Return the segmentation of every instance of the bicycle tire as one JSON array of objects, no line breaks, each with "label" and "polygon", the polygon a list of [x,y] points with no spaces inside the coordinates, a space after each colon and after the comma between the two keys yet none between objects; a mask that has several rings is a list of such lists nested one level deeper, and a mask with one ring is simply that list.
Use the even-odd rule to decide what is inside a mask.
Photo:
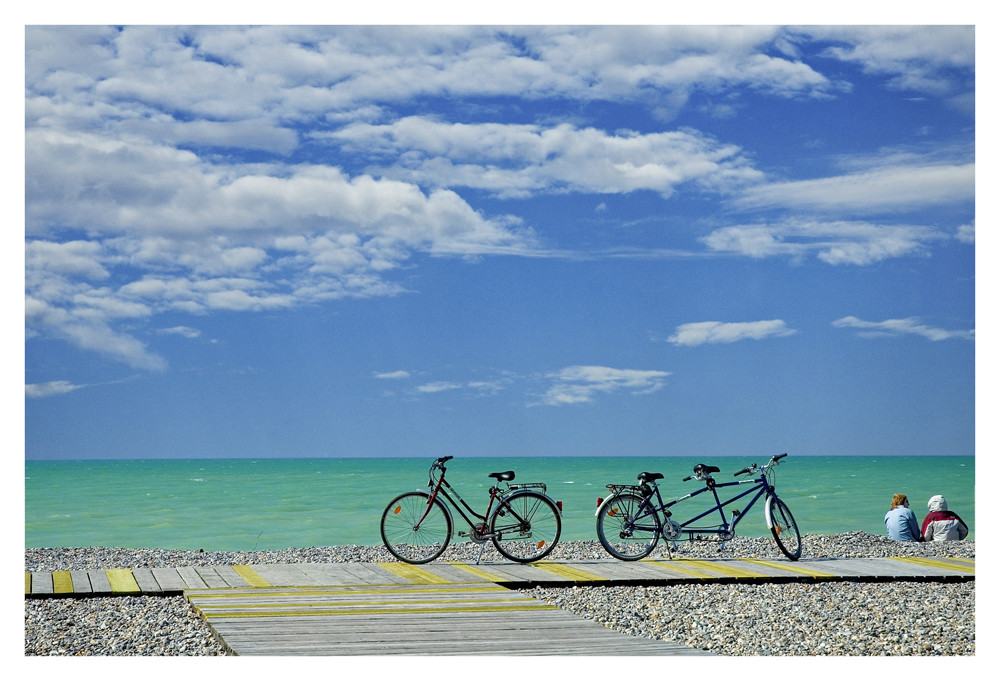
[{"label": "bicycle tire", "polygon": [[532,490],[514,493],[504,498],[490,519],[489,530],[492,535],[492,542],[499,553],[509,559],[517,562],[528,563],[539,560],[549,554],[557,543],[561,534],[561,519],[558,507],[547,497]]},{"label": "bicycle tire", "polygon": [[451,515],[439,499],[434,498],[431,504],[431,495],[425,492],[414,491],[398,495],[388,504],[381,517],[380,530],[384,546],[399,560],[413,564],[420,564],[430,562],[442,554],[448,545],[452,536],[453,526]]},{"label": "bicycle tire", "polygon": [[[650,554],[657,544],[661,531],[661,526],[658,514],[654,511],[648,516],[654,526],[629,527],[646,500],[638,494],[624,493],[616,496],[602,506],[597,519],[597,534],[601,544],[608,553],[619,560],[628,561],[638,560]],[[650,508],[647,503],[646,509]]]},{"label": "bicycle tire", "polygon": [[768,501],[768,506],[771,523],[772,536],[781,552],[792,561],[797,561],[802,553],[802,546],[801,535],[793,516],[785,503],[773,495]]}]

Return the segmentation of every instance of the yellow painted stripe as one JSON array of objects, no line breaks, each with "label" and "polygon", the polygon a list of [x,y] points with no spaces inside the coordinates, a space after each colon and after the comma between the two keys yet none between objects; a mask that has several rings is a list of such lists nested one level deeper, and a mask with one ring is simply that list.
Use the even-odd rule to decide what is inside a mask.
[{"label": "yellow painted stripe", "polygon": [[508,612],[519,611],[558,610],[558,606],[540,604],[529,606],[525,605],[517,606],[479,606],[456,608],[388,608],[344,609],[318,609],[287,611],[275,611],[220,613],[207,612],[202,615],[207,619],[262,617],[340,616],[349,615],[408,614],[451,613]]},{"label": "yellow painted stripe", "polygon": [[72,580],[69,571],[56,571],[52,573],[53,581],[53,593],[58,594],[73,593],[73,589]]},{"label": "yellow painted stripe", "polygon": [[813,570],[789,563],[780,563],[766,560],[756,559],[740,559],[749,562],[781,570],[811,576],[820,579],[836,578],[836,575],[834,575]]},{"label": "yellow painted stripe", "polygon": [[413,565],[404,563],[375,563],[380,567],[415,584],[447,584],[452,583],[450,580]]},{"label": "yellow painted stripe", "polygon": [[893,557],[894,560],[929,567],[951,570],[964,573],[973,574],[975,573],[974,565],[970,566],[960,565],[943,561],[919,557]]},{"label": "yellow painted stripe", "polygon": [[704,572],[686,568],[676,564],[674,561],[668,562],[653,560],[642,560],[641,563],[652,565],[684,575],[701,579],[711,579],[713,576]]},{"label": "yellow painted stripe", "polygon": [[30,594],[31,584],[31,572],[25,572],[25,595]]},{"label": "yellow painted stripe", "polygon": [[964,563],[975,564],[975,559],[970,559],[951,556],[947,556],[948,560],[964,562]]},{"label": "yellow painted stripe", "polygon": [[331,587],[327,589],[306,589],[291,591],[269,591],[265,593],[251,593],[241,592],[234,589],[226,591],[214,591],[206,593],[201,593],[197,590],[186,590],[189,600],[196,599],[230,598],[276,596],[321,595],[355,594],[360,595],[383,594],[446,593],[468,591],[473,590],[477,592],[486,591],[510,591],[504,587],[471,585],[465,588],[456,585],[451,588],[447,586],[440,588],[429,588],[423,589],[408,587],[376,589],[359,589],[347,587]]},{"label": "yellow painted stripe", "polygon": [[532,566],[553,574],[576,581],[591,581],[606,580],[606,578],[569,566],[553,562],[545,561],[539,561],[541,562],[531,563]]},{"label": "yellow painted stripe", "polygon": [[233,570],[251,586],[257,588],[263,588],[270,587],[273,585],[259,575],[251,566],[245,565],[233,565]]},{"label": "yellow painted stripe", "polygon": [[724,563],[705,560],[701,560],[685,558],[679,558],[675,560],[689,566],[718,574],[722,576],[742,578],[758,578],[767,577],[764,574],[734,567]]},{"label": "yellow painted stripe", "polygon": [[[362,607],[376,608],[384,605],[370,600],[361,601],[314,602],[306,601],[297,601],[286,603],[225,603],[200,605],[196,608],[201,611],[235,610],[271,608],[277,611],[287,608],[328,608],[342,609]],[[421,600],[405,600],[406,605],[435,605],[444,609],[443,603],[458,606],[465,604],[473,605],[477,604],[532,603],[537,602],[531,597],[513,597],[498,599],[488,599],[476,598],[452,600],[435,599]],[[392,605],[386,602],[385,606]],[[461,610],[465,608],[455,608]]]},{"label": "yellow painted stripe", "polygon": [[123,593],[127,594],[136,593],[142,593],[130,569],[106,569],[105,573],[111,586],[112,593]]},{"label": "yellow painted stripe", "polygon": [[507,579],[499,575],[493,574],[474,566],[456,562],[449,562],[448,564],[454,567],[481,578],[489,582],[503,581],[507,581]]}]

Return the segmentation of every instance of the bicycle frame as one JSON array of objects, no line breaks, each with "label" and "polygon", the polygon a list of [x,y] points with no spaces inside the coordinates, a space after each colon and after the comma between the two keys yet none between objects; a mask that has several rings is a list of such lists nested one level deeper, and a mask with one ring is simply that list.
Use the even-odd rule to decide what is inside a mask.
[{"label": "bicycle frame", "polygon": [[[665,539],[677,540],[677,533],[673,531],[668,535],[667,530],[670,526],[671,513],[669,509],[680,502],[710,491],[714,496],[715,506],[682,523],[678,523],[680,533],[687,534],[692,541],[699,534],[717,534],[724,540],[732,537],[735,533],[736,527],[749,510],[762,496],[773,494],[774,489],[763,474],[758,478],[731,482],[719,483],[710,478],[711,483],[700,489],[667,503],[663,502],[658,486],[653,487],[659,504],[657,508],[650,507],[650,511],[662,511],[668,520],[661,528],[661,533]],[[720,500],[718,488],[739,486],[753,483],[753,487],[724,501]],[[742,510],[734,510],[732,523],[728,521],[724,508],[755,492],[757,493]],[[693,524],[718,511],[720,522],[718,526],[704,527],[692,527]]]},{"label": "bicycle frame", "polygon": [[[478,513],[462,498],[458,491],[445,480],[445,466],[434,464],[429,474],[428,489],[422,490],[430,493],[430,499],[424,515],[417,523],[418,528],[432,507],[436,498],[443,497],[448,503],[442,505],[452,519],[451,508],[454,508],[469,526],[472,532],[471,536],[474,540],[479,541],[490,539],[493,535],[487,532],[487,521],[491,517],[494,503],[497,502],[497,512],[501,509],[510,514],[520,523],[526,522],[510,504],[504,502],[518,489],[539,485],[545,492],[545,486],[540,483],[510,485],[506,493],[496,485],[490,486],[490,500],[485,514]],[[434,478],[434,469],[438,469],[442,472],[437,479]],[[465,511],[477,519],[478,523],[469,518]],[[458,536],[464,536],[459,531]]]},{"label": "bicycle frame", "polygon": [[[599,505],[595,515],[600,514],[601,509],[624,490],[639,491],[645,498],[632,522],[628,523],[629,528],[650,532],[658,530],[666,541],[694,540],[702,535],[718,535],[723,542],[732,538],[739,523],[753,505],[763,496],[772,496],[776,490],[767,478],[768,465],[752,471],[759,473],[759,477],[730,482],[717,482],[709,476],[702,488],[668,502],[664,502],[659,488],[655,481],[641,485],[611,485],[613,493]],[[670,508],[683,501],[707,493],[712,492],[715,503],[711,508],[681,523],[673,520]],[[749,484],[754,487],[723,501],[719,495],[718,488],[742,486]],[[729,523],[724,509],[731,504],[757,492],[742,510],[734,510],[734,519]],[[720,524],[696,528],[693,524],[717,512]],[[773,525],[769,514],[764,512],[769,529]],[[664,513],[664,522],[660,522],[658,513]],[[645,525],[643,521],[652,521],[652,525]],[[687,535],[686,539],[680,535]]]}]

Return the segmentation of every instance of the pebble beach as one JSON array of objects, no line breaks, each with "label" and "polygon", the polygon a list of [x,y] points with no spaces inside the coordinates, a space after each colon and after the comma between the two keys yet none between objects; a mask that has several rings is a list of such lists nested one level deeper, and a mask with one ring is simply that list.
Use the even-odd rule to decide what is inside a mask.
[{"label": "pebble beach", "polygon": [[[729,656],[791,656],[814,655],[863,656],[966,656],[975,654],[975,581],[955,583],[913,582],[860,583],[677,585],[666,587],[537,587],[524,592],[628,635],[667,640]],[[179,597],[54,598],[25,600],[25,656],[223,656],[227,652],[203,620]],[[25,571],[250,564],[376,562],[393,560],[382,546],[337,546],[247,552],[114,548],[25,549]],[[834,535],[806,535],[802,558],[933,556],[975,557],[974,541],[923,544],[898,542],[859,531]],[[764,538],[738,538],[727,545],[722,557],[780,558],[772,541]],[[558,543],[549,559],[610,559],[597,541]],[[471,542],[451,545],[441,560],[475,561],[481,548]],[[674,556],[719,557],[718,543],[682,544]],[[488,546],[482,560],[504,560]],[[660,546],[651,557],[667,557],[666,548]]]}]

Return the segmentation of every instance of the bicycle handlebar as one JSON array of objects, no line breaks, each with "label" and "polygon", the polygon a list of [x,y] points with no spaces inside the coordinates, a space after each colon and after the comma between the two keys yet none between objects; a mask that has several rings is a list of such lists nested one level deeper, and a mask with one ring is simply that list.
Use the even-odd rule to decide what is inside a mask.
[{"label": "bicycle handlebar", "polygon": [[[741,475],[752,473],[759,469],[756,463],[743,469],[733,474],[735,478]],[[772,465],[778,465],[778,461],[788,455],[786,452],[778,455],[773,456],[767,465],[763,466],[760,470],[765,469]]]}]

